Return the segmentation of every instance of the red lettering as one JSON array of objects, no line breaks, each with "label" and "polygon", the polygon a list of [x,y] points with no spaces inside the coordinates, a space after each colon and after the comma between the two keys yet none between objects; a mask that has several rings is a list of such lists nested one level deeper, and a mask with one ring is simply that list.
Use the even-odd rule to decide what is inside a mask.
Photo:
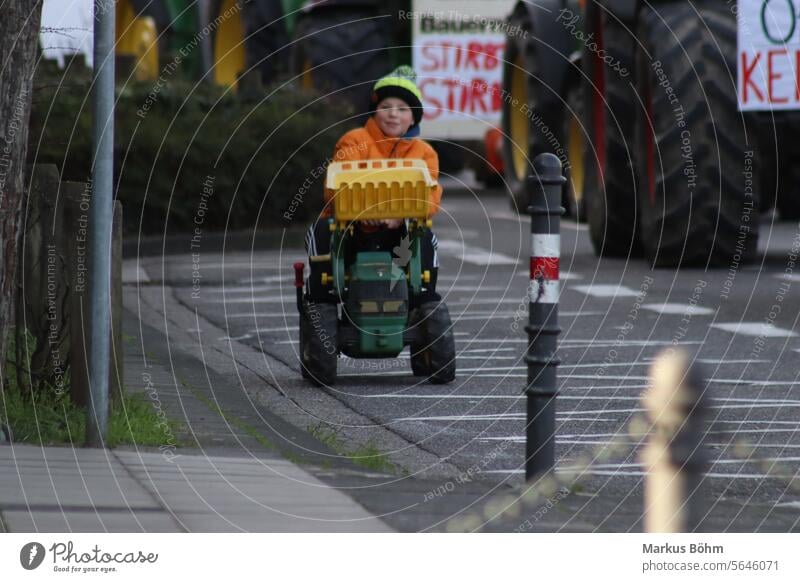
[{"label": "red lettering", "polygon": [[496,112],[500,111],[502,107],[502,87],[500,82],[494,82],[491,88],[491,111]]},{"label": "red lettering", "polygon": [[484,113],[488,111],[484,99],[488,86],[487,82],[479,79],[475,79],[472,84],[472,88],[470,102],[470,113],[474,113],[479,110]]},{"label": "red lettering", "polygon": [[479,58],[482,54],[483,48],[482,44],[477,42],[470,42],[468,46],[468,52],[467,59],[465,65],[465,69],[472,65],[474,68],[474,70],[480,70],[481,66],[480,65]]},{"label": "red lettering", "polygon": [[497,68],[499,65],[499,59],[498,55],[504,50],[504,43],[488,43],[486,47],[487,57],[485,63],[485,70],[491,70]]},{"label": "red lettering", "polygon": [[431,92],[427,90],[429,84],[435,86],[437,79],[433,78],[425,78],[418,84],[423,97],[423,101],[425,105],[424,110],[424,120],[433,120],[439,117],[442,112],[442,103],[436,98],[432,96]]},{"label": "red lettering", "polygon": [[420,67],[422,71],[427,72],[436,70],[440,68],[440,62],[437,56],[437,52],[440,52],[440,47],[433,45],[424,45],[421,50],[421,54],[423,58],[423,61]]},{"label": "red lettering", "polygon": [[774,82],[784,77],[783,74],[777,73],[774,71],[773,62],[773,58],[777,55],[787,55],[787,49],[781,49],[779,50],[770,50],[767,57],[768,65],[768,90],[769,102],[779,104],[788,103],[788,98],[784,97],[776,97],[774,94]]},{"label": "red lettering", "polygon": [[[444,79],[443,83],[448,89],[447,107],[447,111],[451,112],[455,111],[455,90],[459,85],[459,81],[456,79]],[[462,106],[463,109],[463,103]]]},{"label": "red lettering", "polygon": [[441,44],[442,53],[443,57],[443,68],[447,69],[450,65],[449,64],[449,55],[450,49],[454,47],[455,45],[448,41],[446,41]]},{"label": "red lettering", "polygon": [[749,99],[748,87],[752,87],[755,94],[759,101],[764,101],[764,96],[752,79],[753,74],[759,62],[762,55],[759,52],[750,66],[747,62],[748,58],[747,52],[742,52],[742,64],[741,69],[743,97],[743,103],[748,103]]},{"label": "red lettering", "polygon": [[795,58],[795,101],[800,102],[800,51],[796,51]]}]

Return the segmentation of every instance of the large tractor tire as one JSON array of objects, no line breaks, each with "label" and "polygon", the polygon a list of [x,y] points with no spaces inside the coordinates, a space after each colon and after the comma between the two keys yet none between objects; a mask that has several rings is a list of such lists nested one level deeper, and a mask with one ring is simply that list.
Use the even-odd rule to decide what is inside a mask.
[{"label": "large tractor tire", "polygon": [[761,127],[759,149],[761,159],[762,211],[777,207],[781,220],[800,220],[800,148],[797,143],[798,122],[793,119],[783,119],[774,124],[766,123]]},{"label": "large tractor tire", "polygon": [[641,43],[637,56],[637,91],[641,98],[637,136],[640,225],[640,237],[646,257],[654,267],[673,267],[682,265],[735,267],[755,256],[758,229],[757,179],[747,180],[743,173],[749,169],[756,178],[754,133],[747,130],[744,119],[737,111],[736,63],[737,35],[735,15],[722,4],[709,0],[690,3],[677,1],[642,7],[637,24],[637,36]]},{"label": "large tractor tire", "polygon": [[778,189],[776,199],[776,206],[782,220],[787,220],[796,221],[800,220],[800,152],[792,151],[791,154],[782,158],[779,177]]},{"label": "large tractor tire", "polygon": [[376,10],[363,6],[343,6],[327,8],[317,8],[299,18],[294,33],[293,52],[291,58],[291,72],[300,76],[300,85],[303,89],[335,93],[337,97],[353,104],[356,111],[366,111],[372,86],[379,78],[391,71],[390,48],[392,32],[384,19],[378,18]]},{"label": "large tractor tire", "polygon": [[609,257],[627,257],[638,253],[634,136],[635,132],[635,117],[631,112],[637,101],[634,84],[634,60],[636,41],[631,31],[597,2],[588,2],[585,17],[587,35],[592,34],[597,47],[589,48],[590,43],[586,43],[582,58],[584,77],[583,88],[583,124],[588,136],[585,153],[584,203],[591,241],[597,255]]},{"label": "large tractor tire", "polygon": [[579,222],[583,222],[586,217],[584,196],[586,180],[585,152],[588,148],[587,139],[588,128],[584,124],[584,104],[579,83],[574,83],[568,93],[567,100],[567,110],[564,117],[565,123],[562,135],[566,136],[567,163],[565,165],[565,176],[567,180],[565,187],[563,203],[567,213]]},{"label": "large tractor tire", "polygon": [[283,17],[283,5],[275,0],[252,0],[243,5],[243,25],[245,37],[246,64],[248,69],[257,71],[262,83],[267,84],[275,82],[285,71],[284,63],[288,62],[290,55],[289,39]]}]

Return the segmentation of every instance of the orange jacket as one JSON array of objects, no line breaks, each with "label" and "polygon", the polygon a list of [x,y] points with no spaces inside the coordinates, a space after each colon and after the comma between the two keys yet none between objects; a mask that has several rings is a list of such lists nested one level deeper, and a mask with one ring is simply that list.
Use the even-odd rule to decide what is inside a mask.
[{"label": "orange jacket", "polygon": [[[426,163],[433,180],[438,181],[439,169],[438,155],[428,143],[418,138],[407,139],[387,137],[380,129],[373,117],[370,117],[364,127],[352,130],[343,135],[336,144],[332,161],[337,162],[373,159],[406,158],[423,159]],[[443,188],[437,186],[430,195],[431,217],[438,212]],[[321,216],[332,216],[332,206],[331,199],[335,193],[331,190],[325,189],[324,198],[326,204]]]}]

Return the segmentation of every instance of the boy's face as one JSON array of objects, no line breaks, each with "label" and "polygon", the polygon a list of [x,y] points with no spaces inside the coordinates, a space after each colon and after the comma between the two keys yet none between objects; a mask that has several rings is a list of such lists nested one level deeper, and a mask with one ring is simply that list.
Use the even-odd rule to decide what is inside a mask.
[{"label": "boy's face", "polygon": [[380,102],[376,109],[375,118],[379,127],[384,134],[390,137],[399,137],[405,134],[409,129],[413,123],[413,114],[411,109],[406,102],[401,99],[393,97],[387,97]]}]

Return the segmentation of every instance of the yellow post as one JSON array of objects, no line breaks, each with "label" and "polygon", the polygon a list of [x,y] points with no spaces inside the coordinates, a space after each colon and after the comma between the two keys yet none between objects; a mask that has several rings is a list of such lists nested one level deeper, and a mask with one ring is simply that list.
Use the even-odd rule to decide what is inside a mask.
[{"label": "yellow post", "polygon": [[651,425],[649,440],[641,457],[647,471],[644,493],[644,531],[656,533],[673,533],[693,531],[701,518],[700,485],[708,461],[703,445],[705,407],[704,384],[700,373],[686,351],[670,349],[660,355],[652,366],[649,388],[641,399]]}]

